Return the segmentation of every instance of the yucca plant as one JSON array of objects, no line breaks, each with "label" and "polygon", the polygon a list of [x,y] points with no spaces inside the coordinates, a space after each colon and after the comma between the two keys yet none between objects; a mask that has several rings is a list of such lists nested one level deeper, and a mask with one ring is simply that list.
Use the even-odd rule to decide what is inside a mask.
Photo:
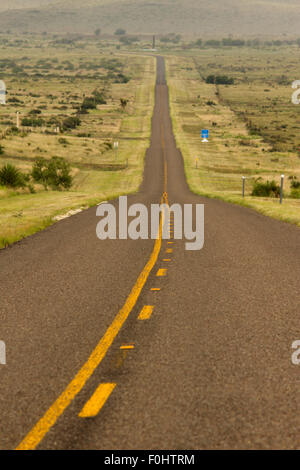
[{"label": "yucca plant", "polygon": [[9,164],[5,164],[0,170],[0,184],[4,186],[13,187],[11,188],[24,187],[25,185],[25,177],[20,170],[13,165]]}]

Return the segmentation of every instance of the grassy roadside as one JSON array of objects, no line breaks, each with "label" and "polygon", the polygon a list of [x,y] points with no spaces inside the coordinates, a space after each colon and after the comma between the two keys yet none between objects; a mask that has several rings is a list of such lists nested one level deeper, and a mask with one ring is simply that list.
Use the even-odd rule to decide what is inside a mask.
[{"label": "grassy roadside", "polygon": [[[206,51],[207,57],[194,57],[170,56],[166,59],[172,121],[177,144],[183,155],[187,180],[192,191],[199,194],[252,208],[265,215],[300,226],[300,200],[290,198],[290,177],[299,177],[300,163],[298,153],[291,148],[293,133],[290,134],[289,146],[285,149],[278,146],[279,138],[274,145],[258,132],[249,131],[246,119],[242,119],[239,111],[245,112],[245,108],[237,109],[237,96],[241,97],[249,87],[253,88],[250,74],[250,85],[237,79],[235,85],[218,87],[204,82],[201,75],[207,76],[209,71],[208,62],[217,69],[220,65],[213,62],[212,51]],[[286,196],[281,206],[278,199],[251,196],[254,181],[260,177],[264,181],[273,179],[279,184],[281,173],[285,174],[284,192]],[[285,108],[281,105],[280,111],[285,115],[294,113],[287,122],[283,120],[282,124],[288,124],[278,131],[278,113],[274,110],[273,121],[277,119],[276,130],[280,137],[293,122],[297,108],[289,102],[290,87],[278,87],[273,92],[277,97],[277,101],[287,99]],[[253,110],[261,105],[266,86],[262,81],[259,88],[256,80],[256,89],[255,101],[250,109],[249,115],[254,115]],[[233,63],[234,51],[230,57],[220,51],[218,59],[226,72],[234,69]],[[200,134],[201,128],[210,128],[210,143],[202,143]],[[268,54],[261,55],[257,52],[262,71],[266,63],[272,59]],[[246,176],[246,196],[242,198],[242,176]],[[293,61],[292,52],[286,60]],[[295,133],[295,147],[297,144],[297,134]],[[281,70],[276,69],[276,75],[280,74]],[[199,75],[199,66],[203,72]],[[240,100],[244,106],[246,100]],[[272,83],[272,75],[268,80]],[[260,116],[262,122],[266,119]],[[273,123],[270,116],[268,121]],[[253,72],[258,69],[253,67]]]},{"label": "grassy roadside", "polygon": [[[145,153],[149,145],[151,130],[151,120],[154,103],[155,69],[155,58],[141,55],[116,54],[112,51],[101,54],[101,61],[106,64],[113,58],[119,62],[123,73],[130,77],[129,83],[118,83],[113,80],[101,79],[103,72],[100,68],[99,76],[88,76],[82,65],[81,57],[86,57],[86,51],[62,51],[55,49],[59,64],[68,60],[74,66],[74,78],[70,77],[72,70],[60,71],[60,81],[55,77],[53,70],[47,71],[48,77],[27,77],[11,75],[7,80],[8,96],[22,101],[22,107],[13,102],[8,104],[0,119],[0,130],[8,126],[4,122],[14,121],[16,110],[20,110],[23,116],[27,116],[30,109],[42,109],[41,117],[45,120],[73,114],[72,106],[79,104],[85,95],[89,95],[96,88],[105,89],[106,103],[82,116],[80,126],[75,130],[71,130],[60,136],[39,128],[23,129],[20,133],[4,136],[0,142],[5,152],[0,157],[0,166],[7,163],[12,163],[25,172],[29,172],[35,157],[61,156],[71,163],[74,183],[70,191],[46,191],[40,187],[36,187],[36,194],[31,194],[23,190],[16,190],[0,187],[0,249],[7,246],[54,223],[54,218],[71,210],[93,206],[102,201],[137,191],[142,180]],[[33,58],[31,62],[41,63],[49,52],[33,48]],[[7,51],[3,48],[3,52],[13,56],[14,63],[21,63],[25,51],[19,50]],[[89,49],[90,64],[94,60],[99,62],[99,52],[90,44]],[[121,164],[122,170],[103,171],[102,164]],[[120,106],[120,98],[128,98],[128,105],[124,111]],[[119,148],[116,155],[111,146],[114,141],[119,141]],[[86,78],[76,77],[77,67],[86,74]],[[76,91],[70,99],[71,88]]]}]

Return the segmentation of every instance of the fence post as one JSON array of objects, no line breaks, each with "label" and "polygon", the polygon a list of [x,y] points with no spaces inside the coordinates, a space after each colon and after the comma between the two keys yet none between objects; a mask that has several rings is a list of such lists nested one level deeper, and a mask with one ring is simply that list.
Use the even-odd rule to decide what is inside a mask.
[{"label": "fence post", "polygon": [[281,178],[281,184],[280,199],[280,204],[282,204],[283,194],[283,188],[284,180],[284,176],[282,173]]},{"label": "fence post", "polygon": [[243,183],[242,196],[244,199],[245,193],[245,178],[243,175],[242,180],[243,178]]}]

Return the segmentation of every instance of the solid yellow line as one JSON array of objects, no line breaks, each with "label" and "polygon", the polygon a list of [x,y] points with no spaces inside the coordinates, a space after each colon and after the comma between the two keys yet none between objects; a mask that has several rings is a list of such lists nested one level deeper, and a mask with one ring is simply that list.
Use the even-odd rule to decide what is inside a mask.
[{"label": "solid yellow line", "polygon": [[138,317],[139,320],[146,320],[150,318],[152,314],[154,307],[155,306],[148,306],[148,305],[143,307]]},{"label": "solid yellow line", "polygon": [[54,403],[50,407],[43,416],[17,447],[16,450],[33,450],[38,445],[60,416],[84,386],[87,381],[102,361],[118,333],[134,307],[151,271],[156,263],[161,248],[163,216],[160,218],[159,236],[155,242],[154,248],[149,260],[141,273],[125,303],[100,341],[86,362],[66,388]]},{"label": "solid yellow line", "polygon": [[157,273],[158,278],[159,277],[166,276],[167,272],[167,269],[159,269]]},{"label": "solid yellow line", "polygon": [[92,396],[84,406],[80,413],[78,415],[79,417],[84,418],[95,417],[99,412],[106,402],[112,392],[117,385],[114,383],[103,383],[105,384],[100,384]]}]

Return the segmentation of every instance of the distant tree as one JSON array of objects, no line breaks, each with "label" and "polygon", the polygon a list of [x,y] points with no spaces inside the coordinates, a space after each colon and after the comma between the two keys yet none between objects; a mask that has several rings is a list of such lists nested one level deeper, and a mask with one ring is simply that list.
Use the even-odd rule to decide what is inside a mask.
[{"label": "distant tree", "polygon": [[114,34],[118,36],[118,35],[121,36],[119,35],[124,35],[126,34],[126,30],[122,29],[123,28],[118,28],[115,32]]},{"label": "distant tree", "polygon": [[202,39],[198,39],[195,44],[197,46],[201,47],[203,43]]},{"label": "distant tree", "polygon": [[217,40],[210,40],[206,41],[205,45],[211,47],[220,47],[221,43],[221,41]]},{"label": "distant tree", "polygon": [[81,122],[78,116],[70,116],[66,118],[63,121],[61,126],[62,130],[74,129],[78,126],[79,126]]},{"label": "distant tree", "polygon": [[98,37],[99,37],[101,33],[101,29],[99,28],[98,27],[95,31],[95,35]]},{"label": "distant tree", "polygon": [[240,47],[245,45],[246,44],[245,41],[240,39],[225,38],[222,40],[222,44],[225,46],[233,46]]},{"label": "distant tree", "polygon": [[209,84],[214,84],[221,85],[219,84],[226,85],[233,85],[234,83],[234,79],[225,75],[210,75],[206,77],[205,81]]}]

